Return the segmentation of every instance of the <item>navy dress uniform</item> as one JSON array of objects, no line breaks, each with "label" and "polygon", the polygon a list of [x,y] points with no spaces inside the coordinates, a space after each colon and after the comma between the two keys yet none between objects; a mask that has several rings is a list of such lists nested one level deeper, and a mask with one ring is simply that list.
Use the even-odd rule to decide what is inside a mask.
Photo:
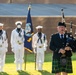
[{"label": "navy dress uniform", "polygon": [[3,25],[5,24],[0,23],[0,72],[3,72],[3,68],[5,63],[6,52],[8,51],[7,48],[8,48],[8,44],[7,35],[5,30],[3,30]]},{"label": "navy dress uniform", "polygon": [[18,70],[22,70],[22,64],[24,61],[23,56],[24,58],[24,29],[21,28],[22,22],[21,21],[17,21],[15,24],[17,25],[17,29],[16,27],[13,31],[12,29],[11,38],[11,43],[12,51],[14,52],[14,56],[15,60],[14,63],[16,63],[16,69]]},{"label": "navy dress uniform", "polygon": [[[72,61],[71,56],[73,55],[66,55],[66,50],[64,53],[67,59],[67,62],[65,66],[62,66],[60,63],[60,59],[63,54],[60,52],[59,51],[60,49],[65,49],[66,45],[66,38],[67,38],[65,33],[61,34],[60,33],[59,31],[58,33],[54,34],[51,36],[49,48],[53,51],[53,55],[52,64],[52,73],[60,73],[61,72],[70,73],[74,72],[72,70]],[[59,26],[61,26],[66,27],[65,23],[63,23],[59,22],[58,25]],[[72,49],[70,47],[70,50],[68,52]],[[63,29],[62,30],[63,32]],[[64,51],[65,50],[63,50],[63,51]],[[64,73],[64,75],[65,75],[65,74]]]},{"label": "navy dress uniform", "polygon": [[39,31],[33,35],[32,43],[34,51],[35,54],[36,52],[36,67],[37,65],[36,69],[38,70],[42,70],[43,65],[44,61],[44,52],[46,51],[47,43],[46,35],[43,33],[41,32],[43,31],[41,31],[43,27],[41,26],[37,26],[36,29],[39,30],[40,28],[40,31]]}]

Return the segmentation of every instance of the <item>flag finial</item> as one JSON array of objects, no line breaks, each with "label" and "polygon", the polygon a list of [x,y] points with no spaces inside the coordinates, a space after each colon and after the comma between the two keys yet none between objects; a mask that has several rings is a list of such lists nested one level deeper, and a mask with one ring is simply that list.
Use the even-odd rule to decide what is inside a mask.
[{"label": "flag finial", "polygon": [[63,13],[63,8],[61,10]]},{"label": "flag finial", "polygon": [[28,10],[31,9],[31,4],[29,4],[28,9]]}]

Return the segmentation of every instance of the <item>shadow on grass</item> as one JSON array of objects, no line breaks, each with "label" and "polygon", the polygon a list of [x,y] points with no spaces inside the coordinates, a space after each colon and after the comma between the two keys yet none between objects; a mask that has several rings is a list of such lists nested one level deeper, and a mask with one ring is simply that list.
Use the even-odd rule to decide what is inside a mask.
[{"label": "shadow on grass", "polygon": [[0,72],[0,75],[10,75],[5,72]]},{"label": "shadow on grass", "polygon": [[45,70],[42,71],[38,71],[42,74],[40,75],[55,75]]},{"label": "shadow on grass", "polygon": [[24,71],[16,71],[20,74],[17,75],[30,75],[30,74]]}]

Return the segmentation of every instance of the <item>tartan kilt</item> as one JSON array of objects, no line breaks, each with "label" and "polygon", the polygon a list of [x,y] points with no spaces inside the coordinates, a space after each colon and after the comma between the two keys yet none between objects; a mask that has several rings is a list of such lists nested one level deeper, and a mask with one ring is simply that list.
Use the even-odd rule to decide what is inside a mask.
[{"label": "tartan kilt", "polygon": [[52,73],[54,73],[64,72],[69,73],[73,73],[72,68],[72,61],[71,57],[67,57],[67,62],[66,66],[61,66],[60,63],[60,59],[57,59],[53,58],[52,65]]}]

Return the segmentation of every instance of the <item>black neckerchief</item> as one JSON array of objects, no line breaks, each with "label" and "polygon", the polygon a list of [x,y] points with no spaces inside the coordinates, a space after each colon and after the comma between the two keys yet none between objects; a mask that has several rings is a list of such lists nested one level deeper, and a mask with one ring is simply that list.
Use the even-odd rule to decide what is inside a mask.
[{"label": "black neckerchief", "polygon": [[1,31],[0,29],[0,39],[3,39],[2,35],[3,33],[2,29]]},{"label": "black neckerchief", "polygon": [[40,39],[41,44],[42,42],[42,38],[41,40],[42,34],[43,33],[39,32],[38,35],[39,38],[38,37],[37,43],[38,43]]},{"label": "black neckerchief", "polygon": [[19,34],[19,37],[21,37],[21,32],[22,32],[21,28],[17,28],[16,30]]}]

